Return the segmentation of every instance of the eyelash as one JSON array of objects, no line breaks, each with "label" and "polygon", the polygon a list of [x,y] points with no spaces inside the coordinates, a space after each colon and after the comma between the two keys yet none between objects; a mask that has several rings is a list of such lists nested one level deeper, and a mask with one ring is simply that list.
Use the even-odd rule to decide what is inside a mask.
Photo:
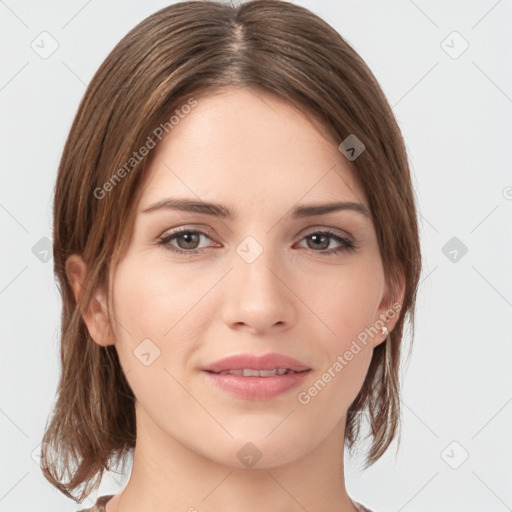
[{"label": "eyelash", "polygon": [[[349,239],[341,236],[327,229],[326,230],[314,231],[304,236],[301,241],[313,235],[327,235],[341,243],[340,247],[334,249],[317,251],[309,249],[315,252],[329,256],[333,256],[343,252],[354,252],[357,248],[356,244]],[[169,242],[181,234],[188,233],[204,235],[205,237],[210,238],[208,234],[202,231],[188,228],[181,229],[178,229],[167,235],[162,236],[158,240],[158,245],[162,246],[168,250],[179,254],[190,255],[201,253],[201,249],[195,249],[185,250],[174,247]]]}]

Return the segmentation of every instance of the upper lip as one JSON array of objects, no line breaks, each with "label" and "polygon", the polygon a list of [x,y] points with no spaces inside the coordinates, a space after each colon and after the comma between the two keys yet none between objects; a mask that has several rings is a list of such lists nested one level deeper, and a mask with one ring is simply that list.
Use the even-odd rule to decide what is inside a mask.
[{"label": "upper lip", "polygon": [[260,356],[248,353],[244,354],[234,355],[217,361],[202,369],[207,371],[216,372],[216,373],[228,370],[250,369],[261,370],[286,369],[298,372],[309,370],[308,366],[293,358],[276,353],[270,353]]}]

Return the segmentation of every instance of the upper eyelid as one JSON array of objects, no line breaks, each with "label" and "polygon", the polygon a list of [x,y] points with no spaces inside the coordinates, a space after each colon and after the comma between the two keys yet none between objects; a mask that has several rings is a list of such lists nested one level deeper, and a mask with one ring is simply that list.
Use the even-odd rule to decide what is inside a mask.
[{"label": "upper eyelid", "polygon": [[169,231],[165,231],[157,238],[160,239],[167,238],[181,233],[185,233],[189,232],[198,233],[206,236],[209,238],[214,239],[215,237],[207,230],[200,228],[190,227],[184,226],[180,226]]}]

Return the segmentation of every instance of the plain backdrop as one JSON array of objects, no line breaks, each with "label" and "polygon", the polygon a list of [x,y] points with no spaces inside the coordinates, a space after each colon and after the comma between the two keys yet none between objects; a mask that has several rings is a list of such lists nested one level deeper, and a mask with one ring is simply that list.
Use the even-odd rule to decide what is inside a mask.
[{"label": "plain backdrop", "polygon": [[[380,82],[402,130],[409,154],[420,215],[424,265],[418,298],[416,333],[412,358],[404,373],[402,442],[395,458],[395,445],[369,471],[359,471],[361,460],[346,459],[346,478],[349,495],[380,512],[459,512],[512,510],[512,438],[511,333],[512,329],[511,242],[512,185],[511,164],[512,89],[511,50],[512,2],[508,0],[456,1],[397,0],[389,1],[297,1],[329,22],[361,55]],[[108,0],[26,1],[0,0],[1,29],[0,117],[1,141],[0,223],[1,235],[0,294],[1,307],[0,412],[0,512],[14,511],[69,512],[94,504],[96,493],[77,505],[57,491],[42,477],[36,454],[54,400],[59,371],[60,297],[53,278],[50,247],[52,235],[51,218],[53,188],[61,153],[79,102],[92,75],[116,43],[143,18],[170,3],[162,1]],[[98,494],[116,493],[125,485],[128,476],[108,475],[102,483]],[[41,55],[41,38],[45,38],[45,51],[54,53]]]}]

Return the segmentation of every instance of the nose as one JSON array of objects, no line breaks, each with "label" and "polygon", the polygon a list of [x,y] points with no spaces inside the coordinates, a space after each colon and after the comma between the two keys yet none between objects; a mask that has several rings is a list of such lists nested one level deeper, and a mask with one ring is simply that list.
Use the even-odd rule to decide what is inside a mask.
[{"label": "nose", "polygon": [[233,254],[233,270],[229,273],[227,285],[225,289],[223,315],[225,323],[232,329],[251,332],[257,334],[273,333],[286,330],[295,322],[296,309],[294,295],[290,288],[289,279],[283,272],[283,265],[276,264],[278,258],[273,254],[271,248],[265,248],[254,261],[244,258],[242,252]]}]

